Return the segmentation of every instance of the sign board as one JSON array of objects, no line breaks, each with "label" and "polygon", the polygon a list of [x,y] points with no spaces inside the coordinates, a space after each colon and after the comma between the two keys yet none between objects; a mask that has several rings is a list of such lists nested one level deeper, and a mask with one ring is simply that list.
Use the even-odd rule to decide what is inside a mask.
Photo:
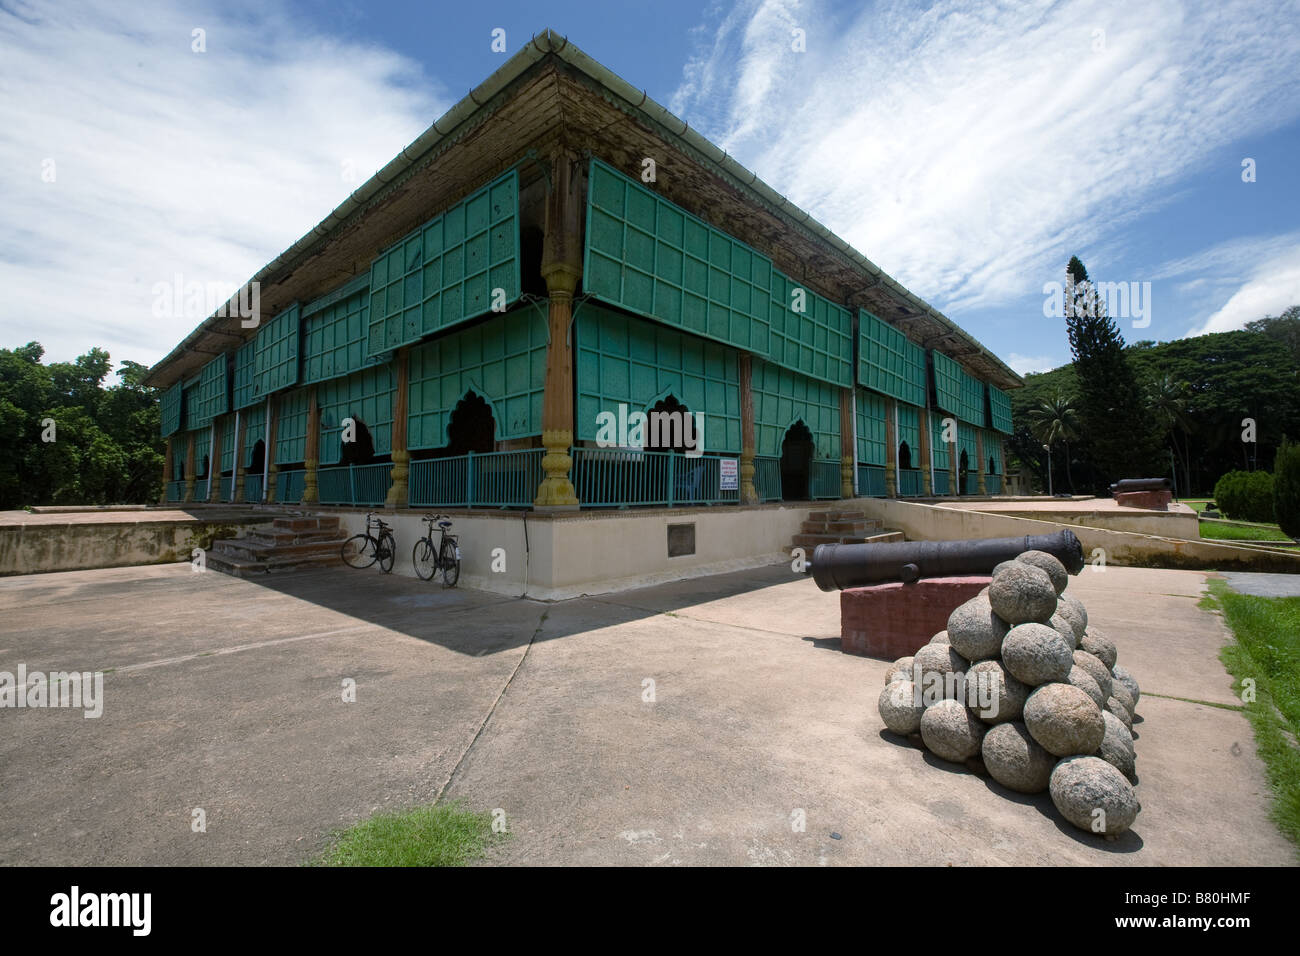
[{"label": "sign board", "polygon": [[719,460],[720,470],[720,478],[719,491],[738,490],[738,459],[723,458]]}]

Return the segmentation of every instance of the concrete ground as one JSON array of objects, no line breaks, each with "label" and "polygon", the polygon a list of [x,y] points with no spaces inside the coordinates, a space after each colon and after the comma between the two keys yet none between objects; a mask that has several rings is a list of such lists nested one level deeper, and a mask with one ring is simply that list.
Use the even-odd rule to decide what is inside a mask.
[{"label": "concrete ground", "polygon": [[[1046,796],[1025,797],[941,761],[884,731],[875,708],[888,663],[843,655],[838,648],[838,599],[780,566],[689,580],[622,594],[545,604],[341,568],[249,582],[179,565],[0,578],[0,670],[106,670],[104,714],[96,720],[68,710],[0,710],[0,864],[295,864],[319,852],[332,830],[386,810],[432,801],[442,790],[478,809],[503,809],[513,835],[490,862],[525,864],[887,864],[1288,865],[1296,854],[1268,820],[1268,792],[1250,729],[1234,703],[1217,651],[1228,637],[1217,616],[1196,607],[1205,576],[1194,572],[1109,568],[1081,575],[1071,586],[1144,688],[1137,731],[1142,812],[1133,831],[1109,843],[1061,822]],[[192,831],[195,808],[206,813],[206,834]],[[342,701],[346,680],[356,681],[356,703]]]}]

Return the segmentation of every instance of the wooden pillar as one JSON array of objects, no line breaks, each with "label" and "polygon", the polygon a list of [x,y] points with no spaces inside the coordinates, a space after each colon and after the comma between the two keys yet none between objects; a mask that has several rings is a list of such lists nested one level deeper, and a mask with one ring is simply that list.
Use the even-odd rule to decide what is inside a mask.
[{"label": "wooden pillar", "polygon": [[740,402],[742,433],[742,449],[738,467],[739,475],[739,503],[743,505],[759,503],[759,495],[754,483],[755,467],[754,461],[756,453],[753,397],[752,390],[752,354],[742,351],[739,356]]},{"label": "wooden pillar", "polygon": [[890,397],[885,397],[886,439],[886,493],[889,498],[897,498],[898,483],[897,470],[897,455],[898,443],[896,423],[896,400]]},{"label": "wooden pillar", "polygon": [[172,437],[168,436],[165,441],[164,471],[162,492],[159,503],[164,505],[167,501],[167,494],[168,486],[172,478],[172,474],[174,459],[174,442]]},{"label": "wooden pillar", "polygon": [[546,450],[542,465],[545,475],[537,492],[534,507],[539,509],[574,510],[580,506],[570,476],[572,465],[571,449],[574,439],[573,359],[571,333],[572,299],[583,269],[580,223],[583,208],[580,158],[568,148],[558,147],[551,154],[551,182],[546,201],[545,230],[541,268],[549,296],[548,327],[549,338],[543,403],[542,442]]},{"label": "wooden pillar", "polygon": [[983,429],[976,428],[976,450],[978,470],[977,473],[977,491],[980,496],[987,495],[985,475],[985,461],[983,451]]},{"label": "wooden pillar", "polygon": [[211,430],[209,448],[208,487],[206,496],[204,500],[210,502],[219,497],[220,477],[220,470],[219,466],[221,446],[221,434],[222,430],[220,417],[214,417],[211,423]]},{"label": "wooden pillar", "polygon": [[190,431],[187,435],[187,446],[184,475],[185,487],[183,498],[183,502],[190,503],[194,500],[195,483],[196,479],[195,470],[195,433]]},{"label": "wooden pillar", "polygon": [[854,445],[855,394],[852,386],[840,390],[841,495],[841,499],[851,499],[855,496],[854,487],[854,471],[856,467],[856,449]]},{"label": "wooden pillar", "polygon": [[922,489],[924,496],[928,497],[933,494],[933,486],[931,470],[932,460],[932,437],[930,433],[930,422],[928,409],[918,409],[919,435],[919,457],[922,476]]},{"label": "wooden pillar", "polygon": [[410,457],[408,447],[409,383],[409,347],[401,347],[395,356],[396,372],[395,394],[393,401],[393,413],[391,458],[393,463],[389,488],[384,505],[389,508],[406,507],[409,502],[409,465]]},{"label": "wooden pillar", "polygon": [[264,492],[266,503],[275,503],[276,482],[278,471],[274,453],[278,420],[278,412],[279,398],[271,397],[268,401],[267,409],[268,423],[268,435],[267,446],[265,450],[266,476]]},{"label": "wooden pillar", "polygon": [[954,415],[949,417],[953,420],[953,439],[949,446],[949,494],[953,497],[960,497],[960,493],[959,444],[959,425]]},{"label": "wooden pillar", "polygon": [[318,482],[320,411],[317,402],[317,386],[313,384],[308,388],[308,407],[307,430],[305,440],[304,465],[305,472],[302,504],[319,502]]},{"label": "wooden pillar", "polygon": [[245,472],[243,449],[247,427],[247,417],[240,411],[236,411],[236,417],[237,425],[235,437],[234,454],[234,467],[232,477],[232,502],[243,502],[245,498],[244,480]]}]

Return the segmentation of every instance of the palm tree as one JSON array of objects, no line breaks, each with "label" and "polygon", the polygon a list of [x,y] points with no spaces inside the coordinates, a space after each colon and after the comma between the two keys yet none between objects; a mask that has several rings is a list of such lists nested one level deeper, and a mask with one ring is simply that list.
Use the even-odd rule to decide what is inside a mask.
[{"label": "palm tree", "polygon": [[1059,440],[1064,446],[1066,462],[1067,482],[1072,494],[1074,490],[1070,462],[1069,444],[1079,438],[1079,421],[1073,398],[1059,391],[1041,401],[1029,412],[1030,429],[1036,439],[1049,447]]},{"label": "palm tree", "polygon": [[1178,431],[1182,431],[1186,437],[1182,451],[1185,486],[1181,494],[1191,494],[1190,455],[1190,434],[1195,426],[1189,412],[1191,395],[1189,386],[1184,382],[1176,382],[1170,375],[1165,375],[1149,383],[1146,396],[1149,410],[1161,425],[1168,436],[1175,456],[1179,456]]}]

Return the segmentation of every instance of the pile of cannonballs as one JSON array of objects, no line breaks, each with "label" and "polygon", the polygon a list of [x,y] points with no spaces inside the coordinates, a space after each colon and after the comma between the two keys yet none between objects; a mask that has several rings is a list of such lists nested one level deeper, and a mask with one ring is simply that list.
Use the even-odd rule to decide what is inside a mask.
[{"label": "pile of cannonballs", "polygon": [[1028,551],[995,567],[989,587],[951,612],[946,628],[912,656],[899,659],[891,668],[877,706],[888,729],[903,736],[919,734],[924,747],[943,760],[978,767],[977,759],[996,781],[1011,790],[1031,794],[1047,790],[1057,810],[1076,827],[1112,838],[1130,828],[1140,808],[1134,788],[1136,754],[1131,730],[1140,691],[1136,679],[1117,663],[1116,646],[1089,621],[1083,603],[1065,592],[1070,577],[1059,559],[1042,551]]}]

